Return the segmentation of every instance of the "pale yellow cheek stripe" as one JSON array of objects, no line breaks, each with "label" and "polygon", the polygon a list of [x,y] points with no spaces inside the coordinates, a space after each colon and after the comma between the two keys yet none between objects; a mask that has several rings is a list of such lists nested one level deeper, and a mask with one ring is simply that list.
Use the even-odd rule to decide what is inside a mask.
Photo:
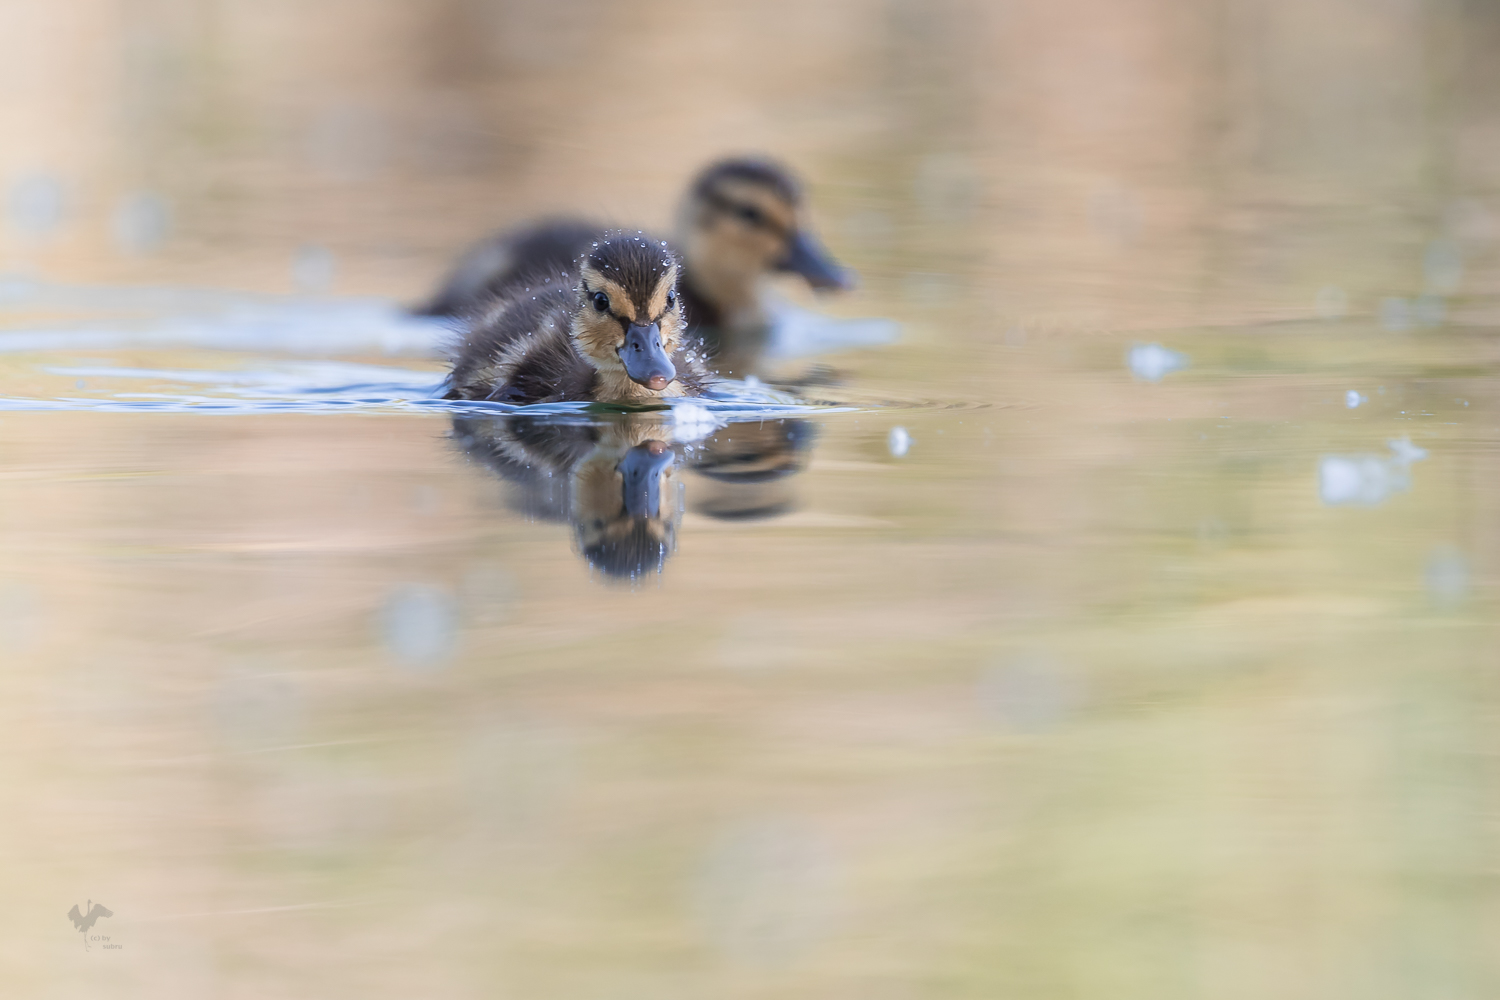
[{"label": "pale yellow cheek stripe", "polygon": [[612,311],[632,321],[636,319],[636,310],[630,297],[617,282],[604,276],[592,267],[585,266],[581,272],[586,286],[603,291],[609,296]]}]

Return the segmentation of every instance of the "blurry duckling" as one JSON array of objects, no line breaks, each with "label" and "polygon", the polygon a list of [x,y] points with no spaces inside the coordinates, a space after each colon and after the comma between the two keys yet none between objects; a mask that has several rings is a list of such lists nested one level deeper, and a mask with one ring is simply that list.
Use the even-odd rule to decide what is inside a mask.
[{"label": "blurry duckling", "polygon": [[682,302],[677,290],[679,263],[666,245],[636,234],[611,236],[589,246],[574,265],[572,282],[556,281],[503,297],[471,322],[458,349],[445,398],[495,401],[517,404],[569,401],[587,401],[622,404],[649,404],[667,396],[699,395],[712,380],[695,343],[684,346]]},{"label": "blurry duckling", "polygon": [[[703,341],[721,374],[743,374],[752,369],[764,347],[767,320],[762,297],[766,279],[776,273],[796,273],[817,290],[848,289],[856,283],[853,272],[833,260],[808,228],[802,188],[788,168],[768,159],[741,156],[713,163],[695,177],[679,208],[676,227],[682,255],[681,293],[687,334]],[[601,236],[602,227],[576,220],[556,219],[490,238],[464,254],[435,298],[417,310],[418,314],[461,317],[483,307],[485,302],[536,284],[550,282],[569,271],[580,253]]]}]

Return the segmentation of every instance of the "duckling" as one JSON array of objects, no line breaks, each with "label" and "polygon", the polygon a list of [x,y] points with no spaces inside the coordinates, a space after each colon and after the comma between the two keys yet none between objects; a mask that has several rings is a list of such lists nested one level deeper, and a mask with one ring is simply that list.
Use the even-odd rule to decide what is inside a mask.
[{"label": "duckling", "polygon": [[636,235],[614,235],[592,244],[573,266],[574,281],[540,282],[533,288],[502,297],[468,329],[456,357],[446,398],[496,401],[519,404],[566,401],[647,404],[667,396],[700,395],[712,380],[695,345],[683,345],[682,303],[677,292],[678,262],[667,245]]},{"label": "duckling", "polygon": [[677,229],[685,263],[681,284],[688,319],[695,334],[722,374],[748,375],[758,368],[769,330],[764,295],[766,280],[775,273],[799,274],[814,290],[849,290],[857,283],[853,272],[833,259],[808,227],[801,186],[789,170],[767,159],[735,158],[712,164],[695,179],[678,212]]},{"label": "duckling", "polygon": [[[855,276],[827,253],[807,226],[801,188],[788,168],[767,159],[745,157],[720,160],[701,171],[690,185],[677,216],[678,239],[682,250],[681,292],[688,335],[701,339],[725,375],[752,369],[761,349],[767,320],[762,303],[762,287],[768,276],[779,271],[798,274],[816,289],[849,289]],[[493,237],[471,249],[460,260],[441,290],[416,313],[427,315],[461,317],[481,308],[487,300],[510,295],[518,288],[567,272],[581,252],[601,237],[602,227],[575,220],[558,219]]]}]

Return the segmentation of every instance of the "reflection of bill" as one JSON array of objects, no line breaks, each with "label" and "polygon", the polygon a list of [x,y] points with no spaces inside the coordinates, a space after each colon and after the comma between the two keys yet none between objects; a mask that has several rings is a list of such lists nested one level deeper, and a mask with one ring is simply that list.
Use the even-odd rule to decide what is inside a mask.
[{"label": "reflection of bill", "polygon": [[727,519],[767,518],[787,512],[795,505],[789,479],[804,468],[816,430],[807,420],[781,419],[732,424],[698,442],[674,445],[675,427],[672,416],[655,412],[582,417],[574,413],[453,418],[453,439],[464,452],[507,484],[507,505],[534,519],[569,522],[578,550],[589,566],[609,578],[635,580],[652,571],[660,572],[674,551],[683,507],[679,468],[684,466],[700,474],[694,486],[696,511]]}]

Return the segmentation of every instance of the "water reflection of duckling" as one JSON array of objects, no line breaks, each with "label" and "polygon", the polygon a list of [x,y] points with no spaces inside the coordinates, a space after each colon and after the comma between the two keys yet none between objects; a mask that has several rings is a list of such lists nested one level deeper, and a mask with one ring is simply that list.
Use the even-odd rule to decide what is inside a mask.
[{"label": "water reflection of duckling", "polygon": [[520,404],[569,401],[649,404],[665,396],[698,395],[711,378],[694,348],[683,347],[682,303],[676,290],[678,264],[667,247],[638,235],[611,237],[591,246],[576,264],[576,284],[555,282],[498,301],[471,324],[457,352],[446,398],[499,401]]},{"label": "water reflection of duckling", "polygon": [[[735,158],[712,164],[694,179],[678,211],[677,230],[682,256],[681,291],[689,335],[702,339],[721,374],[744,374],[753,370],[764,345],[767,324],[762,287],[767,277],[777,272],[798,274],[816,289],[847,289],[854,284],[853,274],[831,258],[808,229],[800,185],[784,166],[758,158]],[[486,302],[569,271],[580,253],[601,236],[602,227],[575,220],[555,220],[488,239],[464,255],[440,292],[418,312],[429,315],[463,316],[483,307]]]},{"label": "water reflection of duckling", "polygon": [[636,578],[653,568],[659,572],[675,548],[680,506],[672,486],[675,452],[662,440],[652,439],[630,446],[622,455],[603,444],[582,462],[574,478],[572,521],[579,550],[590,566],[614,578]]},{"label": "water reflection of duckling", "polygon": [[578,548],[588,564],[611,578],[636,579],[653,569],[659,572],[674,550],[681,507],[670,422],[656,414],[626,414],[604,423],[561,423],[523,414],[494,417],[454,417],[454,438],[467,454],[513,485],[512,503],[531,515],[570,522]]},{"label": "water reflection of duckling", "polygon": [[599,428],[592,423],[563,423],[543,415],[518,414],[502,416],[453,416],[452,439],[470,460],[487,468],[509,487],[508,505],[531,519],[558,522],[567,521],[571,512],[573,470],[594,448],[600,437]]},{"label": "water reflection of duckling", "polygon": [[806,468],[816,434],[816,426],[807,420],[782,419],[729,425],[702,441],[695,451],[692,470],[707,481],[693,485],[692,509],[714,518],[740,520],[763,519],[785,514],[796,506],[795,476]]}]

